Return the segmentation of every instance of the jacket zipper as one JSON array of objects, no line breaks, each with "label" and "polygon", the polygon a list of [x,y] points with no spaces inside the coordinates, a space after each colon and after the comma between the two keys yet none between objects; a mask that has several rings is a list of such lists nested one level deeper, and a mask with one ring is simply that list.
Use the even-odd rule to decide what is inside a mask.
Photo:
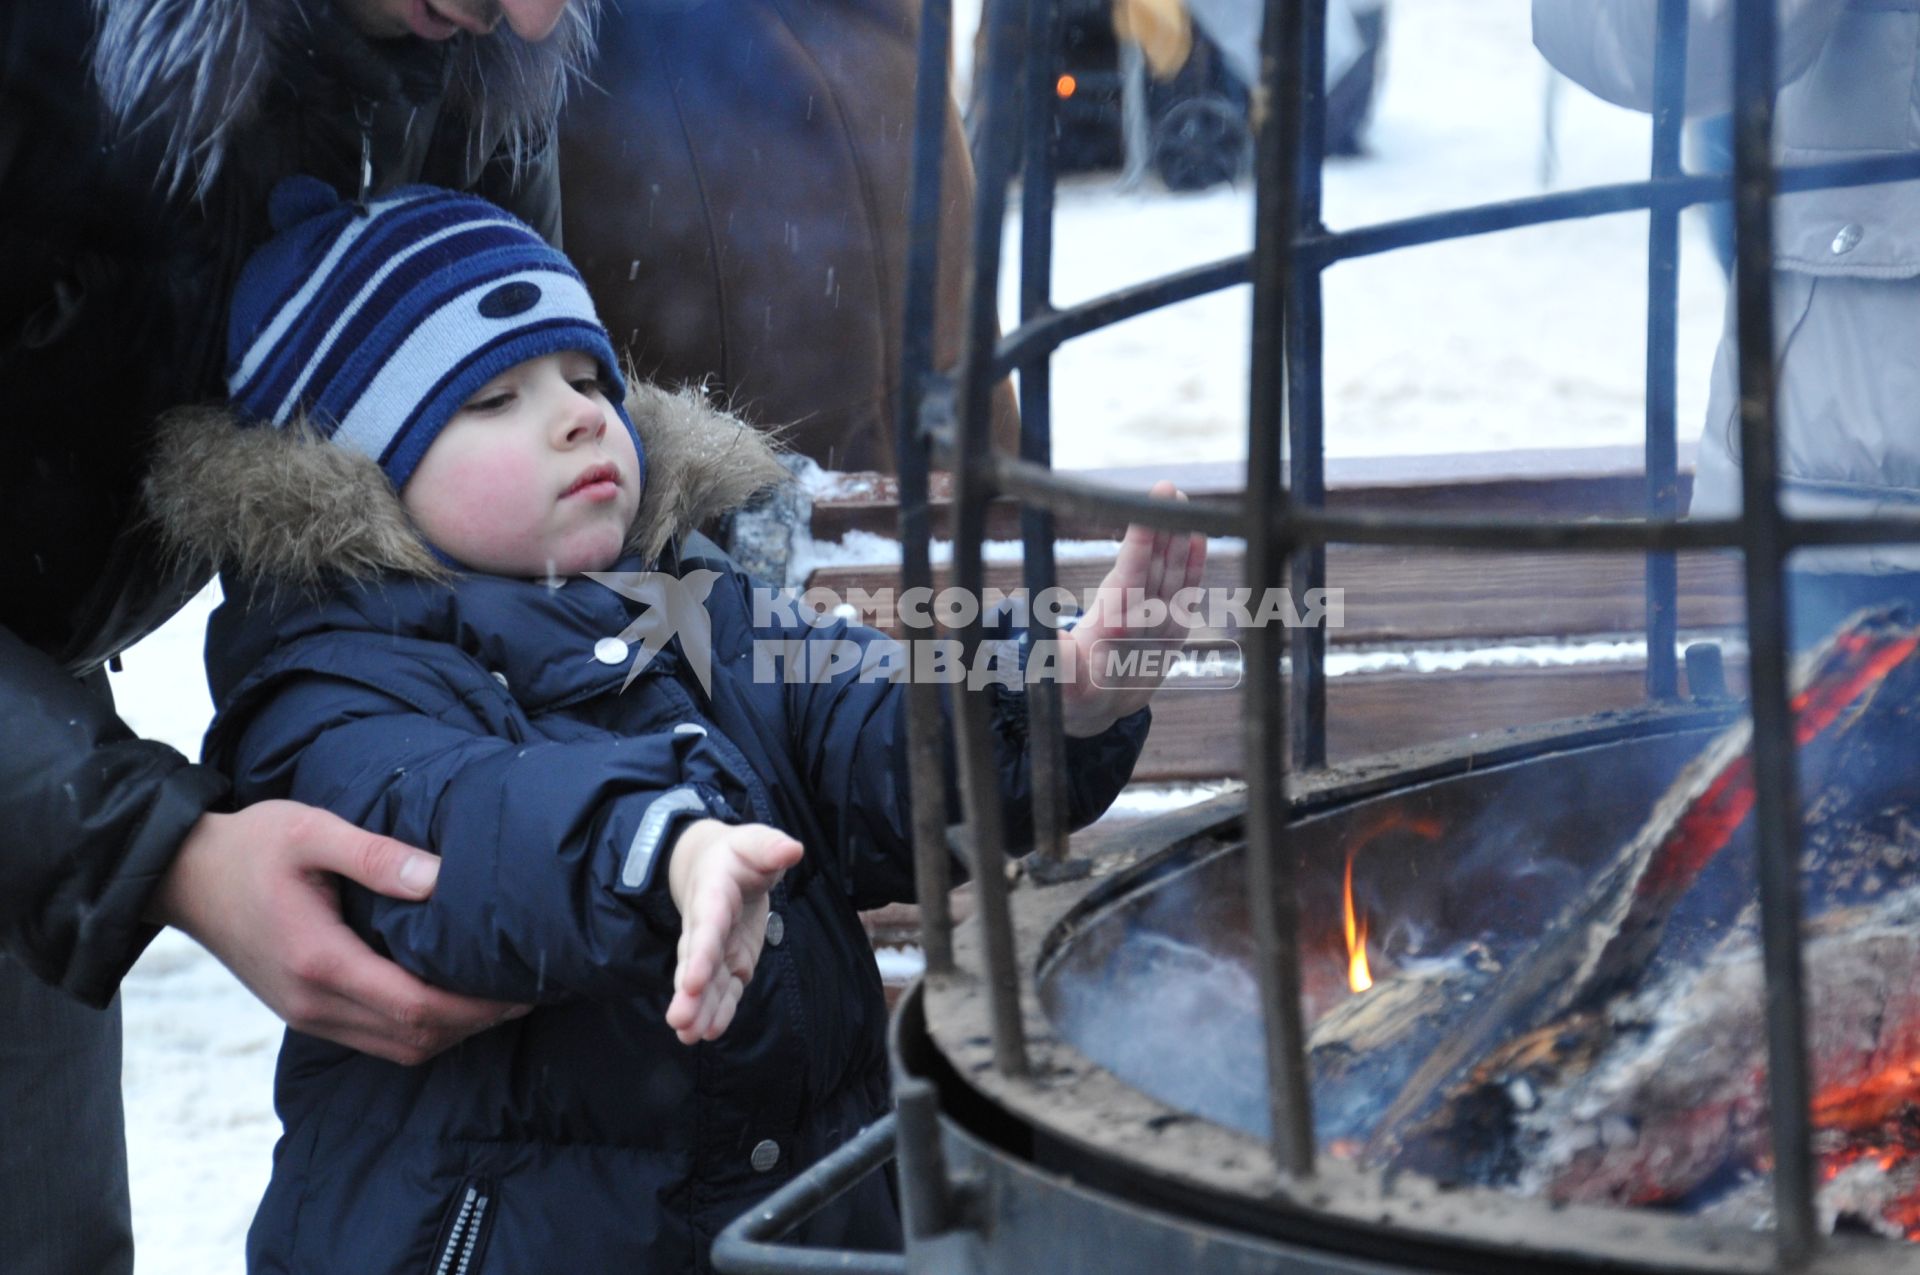
[{"label": "jacket zipper", "polygon": [[462,1196],[432,1269],[432,1275],[471,1275],[486,1231],[492,1194],[490,1185],[485,1179],[470,1179],[465,1183]]},{"label": "jacket zipper", "polygon": [[359,134],[359,161],[358,187],[355,202],[360,213],[364,216],[369,210],[369,203],[374,185],[373,148],[373,103],[364,98],[355,100],[354,114]]}]

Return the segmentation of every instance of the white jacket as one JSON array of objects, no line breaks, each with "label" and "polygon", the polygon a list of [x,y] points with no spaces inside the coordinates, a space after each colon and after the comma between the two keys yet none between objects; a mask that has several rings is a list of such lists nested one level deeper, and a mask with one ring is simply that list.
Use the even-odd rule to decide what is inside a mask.
[{"label": "white jacket", "polygon": [[[1781,471],[1787,509],[1794,514],[1861,514],[1883,509],[1920,510],[1920,196],[1920,181],[1784,195],[1775,209],[1775,334],[1780,360]],[[1920,149],[1920,0],[1780,0],[1779,91],[1775,125],[1778,160],[1784,165],[1830,162]],[[1558,69],[1606,100],[1643,111],[1651,109],[1655,0],[1533,0],[1534,43]],[[1737,385],[1731,311],[1717,360],[1699,454],[1693,513],[1728,517],[1739,510]],[[1694,0],[1690,13],[1687,108],[1690,115],[1726,111],[1731,105],[1732,0]],[[1796,566],[1848,570],[1920,569],[1920,546],[1896,550],[1822,551]]]}]

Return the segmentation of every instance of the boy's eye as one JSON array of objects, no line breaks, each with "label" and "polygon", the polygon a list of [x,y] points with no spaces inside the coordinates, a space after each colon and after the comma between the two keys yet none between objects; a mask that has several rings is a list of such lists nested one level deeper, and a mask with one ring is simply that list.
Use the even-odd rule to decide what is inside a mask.
[{"label": "boy's eye", "polygon": [[475,397],[464,404],[461,410],[469,412],[490,412],[503,409],[513,401],[513,394],[508,391],[497,391]]},{"label": "boy's eye", "polygon": [[580,393],[584,395],[600,395],[604,397],[610,397],[608,384],[596,374],[576,379],[573,383],[573,387]]}]

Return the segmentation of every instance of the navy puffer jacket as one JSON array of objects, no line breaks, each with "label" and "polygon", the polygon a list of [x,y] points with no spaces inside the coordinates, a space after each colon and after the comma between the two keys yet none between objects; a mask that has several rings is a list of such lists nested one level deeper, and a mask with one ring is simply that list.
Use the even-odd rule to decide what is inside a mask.
[{"label": "navy puffer jacket", "polygon": [[[713,674],[706,689],[677,638],[638,672],[604,640],[627,629],[643,606],[590,579],[547,584],[472,575],[445,581],[385,577],[320,592],[285,588],[221,608],[209,631],[210,672],[218,708],[207,759],[232,775],[242,801],[290,796],[443,855],[431,901],[413,905],[356,893],[349,917],[407,968],[442,986],[539,1006],[417,1068],[402,1068],[289,1032],[280,1061],[276,1103],[285,1127],[270,1186],[248,1241],[252,1272],[649,1272],[705,1269],[708,1244],[728,1221],[887,1109],[881,982],[855,910],[912,896],[903,687],[845,671],[824,682],[755,680],[755,641],[882,640],[870,630],[755,614],[747,580],[721,559],[673,559],[659,569],[708,592]],[[686,1048],[664,1026],[679,927],[661,862],[674,830],[664,811],[778,825],[806,846],[806,857],[774,890],[766,950],[734,1023],[719,1041]],[[1081,822],[1098,815],[1126,780],[1147,728],[1144,711],[1097,738],[1069,742],[1073,811]],[[857,1247],[898,1245],[897,1211],[886,1179],[875,1176],[809,1225],[808,1242]],[[996,691],[995,734],[1012,827],[1025,824],[1024,696]],[[679,486],[657,416],[630,404],[650,448],[651,488]]]}]

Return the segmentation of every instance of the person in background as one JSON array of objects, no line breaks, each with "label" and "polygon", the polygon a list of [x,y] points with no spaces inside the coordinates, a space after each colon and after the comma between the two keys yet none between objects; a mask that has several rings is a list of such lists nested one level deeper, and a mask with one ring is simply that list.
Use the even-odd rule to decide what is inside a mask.
[{"label": "person in background", "polygon": [[[616,344],[649,380],[697,386],[714,402],[780,434],[784,445],[829,470],[894,472],[907,247],[920,0],[824,0],[797,6],[760,0],[629,0],[604,16],[592,91],[571,102],[559,132],[566,250],[586,280]],[[948,367],[959,355],[974,176],[952,102],[945,117],[934,341],[935,366]],[[1017,455],[1020,429],[1010,384],[1002,381],[992,403],[995,446]]]},{"label": "person in background", "polygon": [[[1781,490],[1784,509],[1796,516],[1859,516],[1920,511],[1920,180],[1785,194],[1775,202],[1774,280]],[[1912,111],[1913,67],[1920,54],[1920,14],[1912,4],[1861,0],[1778,0],[1779,32],[1775,132],[1778,162],[1795,165],[1904,153],[1920,147],[1920,118]],[[1631,109],[1651,111],[1656,0],[1532,0],[1534,43],[1555,67],[1600,97]],[[1808,646],[1861,606],[1889,601],[1920,605],[1920,544],[1802,551],[1790,561],[1789,593],[1795,644]],[[1741,509],[1737,367],[1731,295],[1726,329],[1713,370],[1708,412],[1700,443],[1691,511],[1695,516],[1732,517]],[[1692,117],[1724,113],[1731,107],[1733,0],[1694,0],[1689,7],[1687,111]]]}]

